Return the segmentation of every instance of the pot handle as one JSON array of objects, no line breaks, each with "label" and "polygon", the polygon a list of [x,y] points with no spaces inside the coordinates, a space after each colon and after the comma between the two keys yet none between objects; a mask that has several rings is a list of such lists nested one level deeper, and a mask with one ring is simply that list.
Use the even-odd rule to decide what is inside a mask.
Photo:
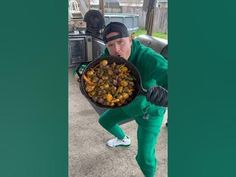
[{"label": "pot handle", "polygon": [[145,96],[147,95],[147,89],[144,89],[141,85],[140,88],[139,94]]}]

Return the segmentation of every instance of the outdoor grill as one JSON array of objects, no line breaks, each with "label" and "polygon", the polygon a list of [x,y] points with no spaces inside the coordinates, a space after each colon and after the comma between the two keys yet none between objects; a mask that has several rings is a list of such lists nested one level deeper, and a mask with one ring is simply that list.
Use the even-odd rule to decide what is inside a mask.
[{"label": "outdoor grill", "polygon": [[89,10],[85,15],[84,20],[86,23],[86,28],[81,30],[79,29],[81,28],[74,29],[74,31],[70,32],[68,38],[69,36],[68,48],[69,52],[69,67],[75,67],[82,63],[91,61],[99,56],[105,48],[105,45],[102,39],[102,37],[101,32],[104,27],[105,21],[104,23],[104,19],[102,15],[99,11],[95,10]]},{"label": "outdoor grill", "polygon": [[82,63],[91,61],[96,58],[101,54],[105,47],[105,45],[100,37],[98,35],[97,37],[86,34],[79,34],[69,33],[68,51],[69,57],[69,67],[75,67]]}]

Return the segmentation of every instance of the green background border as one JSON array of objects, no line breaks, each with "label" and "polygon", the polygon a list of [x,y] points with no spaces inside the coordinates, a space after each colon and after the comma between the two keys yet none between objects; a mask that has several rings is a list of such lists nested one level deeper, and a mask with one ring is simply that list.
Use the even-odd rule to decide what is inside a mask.
[{"label": "green background border", "polygon": [[[68,113],[67,30],[67,1],[39,1],[35,2],[27,0],[25,1],[5,1],[1,3],[0,17],[1,21],[0,36],[0,78],[1,82],[0,103],[0,177],[68,177]],[[232,2],[200,1],[191,1],[169,1],[169,121],[169,161],[169,177],[235,177],[236,141],[236,131],[235,100],[236,96],[235,71],[236,62],[235,57],[235,6]]]},{"label": "green background border", "polygon": [[236,122],[235,107],[236,89],[235,68],[236,64],[235,49],[235,21],[236,17],[235,8],[235,4],[228,1],[196,1],[183,0],[179,1],[169,1],[169,104],[169,137],[168,141],[169,167],[169,177],[236,177],[235,167],[236,151]]},{"label": "green background border", "polygon": [[67,1],[57,1],[53,0],[33,1],[25,0],[27,1],[1,1],[0,18],[1,25],[0,30],[0,79],[1,83],[0,100],[0,175],[2,177],[66,177],[68,174],[68,94],[67,77],[68,73],[67,44]]}]

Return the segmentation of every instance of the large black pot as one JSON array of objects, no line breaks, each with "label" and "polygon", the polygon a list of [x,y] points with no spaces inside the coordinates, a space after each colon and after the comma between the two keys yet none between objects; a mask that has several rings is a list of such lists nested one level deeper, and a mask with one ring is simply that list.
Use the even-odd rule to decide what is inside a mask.
[{"label": "large black pot", "polygon": [[[96,59],[89,63],[85,69],[84,70],[82,74],[80,82],[81,90],[84,96],[96,105],[100,107],[107,108],[115,108],[124,106],[128,104],[133,101],[134,98],[138,95],[145,95],[146,97],[147,91],[147,90],[143,88],[140,74],[135,66],[131,63],[123,58],[119,57],[109,56],[105,57],[104,57]],[[126,104],[119,106],[117,105],[112,107],[100,104],[96,102],[95,103],[91,97],[89,97],[89,96],[85,90],[85,81],[83,78],[83,77],[87,71],[91,68],[95,67],[98,64],[104,59],[108,61],[108,64],[111,64],[115,62],[117,64],[124,64],[130,71],[132,76],[134,76],[135,80],[134,79],[135,87],[135,91],[134,91],[132,96]],[[80,73],[78,68],[76,72],[80,75],[81,75],[81,70]]]}]

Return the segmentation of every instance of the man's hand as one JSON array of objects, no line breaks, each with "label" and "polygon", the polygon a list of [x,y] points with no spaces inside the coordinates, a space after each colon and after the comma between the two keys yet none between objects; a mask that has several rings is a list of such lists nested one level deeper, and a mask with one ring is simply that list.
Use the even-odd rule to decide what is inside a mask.
[{"label": "man's hand", "polygon": [[89,62],[84,62],[80,64],[79,64],[76,69],[76,73],[75,78],[78,82],[80,82],[82,75],[86,68]]},{"label": "man's hand", "polygon": [[155,86],[157,87],[153,87],[149,89],[148,90],[147,97],[146,95],[147,100],[153,104],[157,105],[158,106],[167,107],[168,105],[168,91],[162,87],[160,86]]}]

